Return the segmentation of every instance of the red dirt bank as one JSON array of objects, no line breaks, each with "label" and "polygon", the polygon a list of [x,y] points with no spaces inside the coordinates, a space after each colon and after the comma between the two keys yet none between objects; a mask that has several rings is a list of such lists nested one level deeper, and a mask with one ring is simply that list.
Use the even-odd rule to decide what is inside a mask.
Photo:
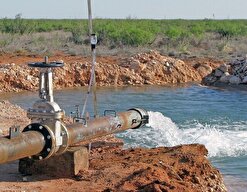
[{"label": "red dirt bank", "polygon": [[[88,180],[92,183],[91,187],[98,187],[108,191],[175,191],[179,192],[186,191],[196,191],[200,192],[207,191],[226,191],[219,172],[213,167],[205,157],[207,154],[207,150],[203,145],[188,145],[173,147],[164,147],[153,149],[138,149],[120,150],[122,149],[114,150],[104,150],[94,153],[91,160],[90,165],[94,171],[87,171],[86,174],[82,172],[82,180]],[[103,186],[99,187],[98,182],[103,183]],[[99,178],[99,175],[104,176]]]},{"label": "red dirt bank", "polygon": [[[142,53],[129,58],[111,57],[97,57],[98,62],[96,66],[96,78],[98,86],[112,86],[135,85],[141,85],[145,84],[154,85],[162,85],[193,82],[201,82],[203,78],[212,72],[212,70],[224,63],[221,61],[216,61],[208,59],[188,59],[184,61],[161,55],[157,52],[151,50],[150,53]],[[0,58],[0,91],[4,92],[28,90],[35,90],[38,86],[38,70],[28,67],[25,63],[42,61],[44,58],[29,56],[20,56],[2,55]],[[54,79],[56,88],[73,87],[84,86],[88,84],[91,64],[90,58],[86,58],[77,56],[68,56],[61,54],[55,56],[50,58],[51,61],[58,60],[63,60],[65,64],[64,68],[56,69]]]}]

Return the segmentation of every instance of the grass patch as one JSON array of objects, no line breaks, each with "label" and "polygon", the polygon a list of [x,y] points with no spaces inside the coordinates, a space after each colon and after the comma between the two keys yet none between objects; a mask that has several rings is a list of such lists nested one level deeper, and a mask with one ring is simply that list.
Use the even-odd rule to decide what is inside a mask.
[{"label": "grass patch", "polygon": [[[143,20],[125,19],[121,20],[117,19],[96,19],[94,22],[94,31],[98,34],[100,43],[111,46],[125,45],[136,46],[148,45],[152,43],[157,36],[164,36],[174,41],[181,40],[192,37],[195,38],[203,38],[206,33],[213,33],[218,34],[219,38],[229,38],[247,35],[247,20],[197,20],[199,21],[191,20]],[[36,20],[30,19],[23,19],[19,16],[14,19],[0,19],[0,33],[21,34],[26,34],[40,32],[46,32],[62,30],[63,31],[72,33],[72,40],[77,44],[82,44],[87,34],[87,20],[72,20],[68,19],[58,20],[40,19]]]},{"label": "grass patch", "polygon": [[[94,31],[98,36],[99,44],[106,49],[111,50],[118,48],[122,49],[127,48],[132,48],[137,49],[147,48],[163,50],[168,53],[174,51],[180,53],[193,53],[198,50],[202,52],[204,50],[211,53],[225,52],[230,53],[232,48],[235,48],[236,43],[240,47],[239,43],[240,39],[244,47],[246,43],[245,40],[247,36],[247,20],[184,20],[180,19],[176,20],[155,20],[141,19],[143,20],[130,19],[95,19],[93,22]],[[0,51],[5,50],[9,51],[17,49],[25,49],[30,52],[32,51],[41,53],[54,50],[59,50],[66,51],[70,53],[77,54],[89,44],[88,35],[88,20],[68,19],[55,20],[49,19],[24,19],[18,14],[15,19],[0,19]],[[245,52],[245,47],[238,51]]]}]

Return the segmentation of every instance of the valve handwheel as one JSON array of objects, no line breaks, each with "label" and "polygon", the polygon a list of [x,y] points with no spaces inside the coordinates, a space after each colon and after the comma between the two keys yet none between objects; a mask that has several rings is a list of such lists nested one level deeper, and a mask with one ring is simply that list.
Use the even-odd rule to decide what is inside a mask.
[{"label": "valve handwheel", "polygon": [[50,62],[49,64],[48,59],[48,58],[46,55],[45,60],[46,61],[42,62],[28,63],[28,66],[33,67],[44,68],[48,68],[63,67],[64,65],[64,63],[62,62],[57,62],[59,61],[54,62]]}]

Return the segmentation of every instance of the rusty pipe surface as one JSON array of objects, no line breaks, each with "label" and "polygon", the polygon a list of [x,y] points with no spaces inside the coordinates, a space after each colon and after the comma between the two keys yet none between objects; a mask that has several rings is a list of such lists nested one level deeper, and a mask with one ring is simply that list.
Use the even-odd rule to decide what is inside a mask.
[{"label": "rusty pipe surface", "polygon": [[19,133],[21,134],[11,139],[5,137],[1,138],[0,139],[0,164],[6,162],[15,160],[34,155],[38,154],[41,152],[45,145],[45,141],[43,136],[41,133],[34,131],[28,131],[30,132]]},{"label": "rusty pipe surface", "polygon": [[69,134],[69,139],[68,144],[71,145],[75,144],[79,142],[88,140],[103,136],[114,133],[116,133],[127,130],[128,129],[132,129],[137,128],[143,125],[143,117],[141,113],[134,109],[128,111],[119,113],[115,116],[107,116],[98,118],[88,122],[86,126],[80,123],[77,123],[67,126]]},{"label": "rusty pipe surface", "polygon": [[[131,110],[124,112],[119,113],[114,116],[106,116],[94,119],[90,121],[85,125],[81,123],[77,123],[73,124],[67,126],[67,138],[66,145],[70,146],[79,142],[85,141],[99,137],[114,133],[117,133],[129,129],[133,129],[138,128],[147,123],[148,119],[147,112],[141,109],[131,109]],[[34,158],[42,159],[43,155],[47,153],[49,157],[55,154],[51,149],[55,142],[54,137],[52,137],[53,134],[50,129],[47,125],[43,125],[36,123],[27,126],[24,130],[27,128],[31,128],[26,131],[21,133],[17,136],[10,139],[6,137],[0,138],[0,164],[3,163],[31,156]],[[31,129],[36,128],[36,131]]]}]

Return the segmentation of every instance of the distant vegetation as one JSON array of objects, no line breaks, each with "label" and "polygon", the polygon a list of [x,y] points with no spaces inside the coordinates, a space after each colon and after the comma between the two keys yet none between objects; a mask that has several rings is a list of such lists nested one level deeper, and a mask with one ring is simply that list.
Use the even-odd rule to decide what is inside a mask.
[{"label": "distant vegetation", "polygon": [[[241,54],[246,55],[247,45],[247,20],[212,20],[208,19],[202,20],[141,20],[128,18],[126,19],[95,19],[93,22],[94,31],[98,36],[99,44],[102,48],[98,50],[98,54],[117,54],[122,53],[131,54],[146,51],[154,48],[164,54],[173,55],[203,56],[227,58],[231,59],[236,54]],[[51,55],[57,51],[61,51],[73,55],[90,55],[88,35],[88,20],[65,19],[61,20],[39,19],[23,19],[20,14],[14,19],[0,19],[0,54],[9,52],[41,54]]]},{"label": "distant vegetation", "polygon": [[[96,19],[94,22],[94,30],[97,34],[101,44],[113,47],[121,45],[136,46],[148,45],[153,43],[157,37],[161,37],[170,41],[183,41],[184,39],[197,38],[203,38],[209,33],[214,33],[220,38],[229,38],[241,36],[247,36],[247,21],[245,20],[202,20],[140,20],[128,19],[120,20]],[[23,19],[17,15],[15,19],[0,19],[0,33],[17,34],[27,34],[41,32],[60,31],[71,32],[74,43],[78,44],[87,43],[84,41],[87,34],[87,20],[49,20],[39,19],[41,20]]]}]

